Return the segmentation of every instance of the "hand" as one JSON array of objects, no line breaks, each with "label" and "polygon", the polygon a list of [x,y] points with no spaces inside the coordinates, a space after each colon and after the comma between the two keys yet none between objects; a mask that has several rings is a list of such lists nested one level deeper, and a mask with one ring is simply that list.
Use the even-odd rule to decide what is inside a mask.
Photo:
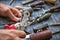
[{"label": "hand", "polygon": [[20,31],[16,30],[0,30],[0,40],[22,40],[22,38],[25,38],[26,34],[25,32],[18,30]]},{"label": "hand", "polygon": [[20,12],[16,9],[12,7],[5,5],[1,3],[0,4],[0,16],[4,16],[8,17],[12,20],[16,22],[18,22],[19,21],[21,16],[22,16]]}]

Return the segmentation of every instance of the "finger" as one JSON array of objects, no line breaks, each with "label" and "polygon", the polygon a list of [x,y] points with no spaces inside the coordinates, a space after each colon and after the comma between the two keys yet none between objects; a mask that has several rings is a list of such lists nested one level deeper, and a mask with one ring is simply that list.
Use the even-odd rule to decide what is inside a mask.
[{"label": "finger", "polygon": [[13,40],[22,40],[22,38],[17,37]]},{"label": "finger", "polygon": [[11,19],[12,20],[16,22],[18,22],[20,19],[14,16],[12,12],[10,11],[12,10],[8,10],[7,9],[6,14],[8,14],[8,15]]},{"label": "finger", "polygon": [[14,40],[14,39],[16,36],[15,35],[8,32],[6,34],[6,30],[5,32],[0,33],[0,39],[3,40]]},{"label": "finger", "polygon": [[[26,33],[22,31],[14,30],[0,30],[0,34],[4,37],[2,38],[0,38],[1,39],[3,39],[6,40],[4,39],[9,40],[21,40],[21,38],[26,36]],[[2,33],[2,31],[3,31],[3,32]]]},{"label": "finger", "polygon": [[25,38],[26,34],[24,31],[16,30],[11,30],[10,34],[11,33],[12,33],[16,35],[21,38]]},{"label": "finger", "polygon": [[17,9],[10,7],[10,8],[14,14],[16,16],[20,18],[22,15]]}]

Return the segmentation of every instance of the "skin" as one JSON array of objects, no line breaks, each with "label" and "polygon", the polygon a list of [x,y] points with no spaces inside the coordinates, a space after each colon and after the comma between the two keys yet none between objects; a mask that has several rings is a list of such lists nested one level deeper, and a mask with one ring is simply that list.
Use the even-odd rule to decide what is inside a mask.
[{"label": "skin", "polygon": [[21,39],[25,38],[26,34],[25,32],[18,30],[0,30],[0,40],[23,40]]},{"label": "skin", "polygon": [[[0,16],[3,16],[8,17],[13,21],[18,22],[19,21],[22,14],[16,9],[14,8],[1,3],[0,4]],[[16,30],[8,30],[2,29],[4,30],[0,30],[0,40],[22,40],[22,38],[25,38],[26,34],[24,31]]]},{"label": "skin", "polygon": [[3,16],[8,17],[13,21],[17,22],[21,19],[19,18],[23,15],[18,11],[19,10],[10,6],[8,6],[4,4],[0,3],[0,16]]}]

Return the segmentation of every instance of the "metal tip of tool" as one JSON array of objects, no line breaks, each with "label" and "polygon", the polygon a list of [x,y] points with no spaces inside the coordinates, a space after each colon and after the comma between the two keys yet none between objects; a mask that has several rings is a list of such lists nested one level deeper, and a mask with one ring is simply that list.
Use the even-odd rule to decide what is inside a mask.
[{"label": "metal tip of tool", "polygon": [[50,26],[60,26],[60,23],[51,23]]},{"label": "metal tip of tool", "polygon": [[52,35],[56,35],[56,34],[60,33],[60,31],[58,31],[53,33],[52,34]]}]

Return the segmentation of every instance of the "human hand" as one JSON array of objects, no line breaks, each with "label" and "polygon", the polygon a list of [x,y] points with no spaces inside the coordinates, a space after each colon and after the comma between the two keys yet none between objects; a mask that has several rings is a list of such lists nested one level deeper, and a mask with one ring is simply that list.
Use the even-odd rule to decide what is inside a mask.
[{"label": "human hand", "polygon": [[5,5],[1,3],[0,4],[0,16],[4,16],[8,17],[12,20],[16,22],[20,21],[20,18],[22,15],[18,10],[12,7]]},{"label": "human hand", "polygon": [[0,30],[0,40],[23,40],[21,39],[25,38],[26,34],[25,32],[18,30],[20,31],[16,30]]}]

